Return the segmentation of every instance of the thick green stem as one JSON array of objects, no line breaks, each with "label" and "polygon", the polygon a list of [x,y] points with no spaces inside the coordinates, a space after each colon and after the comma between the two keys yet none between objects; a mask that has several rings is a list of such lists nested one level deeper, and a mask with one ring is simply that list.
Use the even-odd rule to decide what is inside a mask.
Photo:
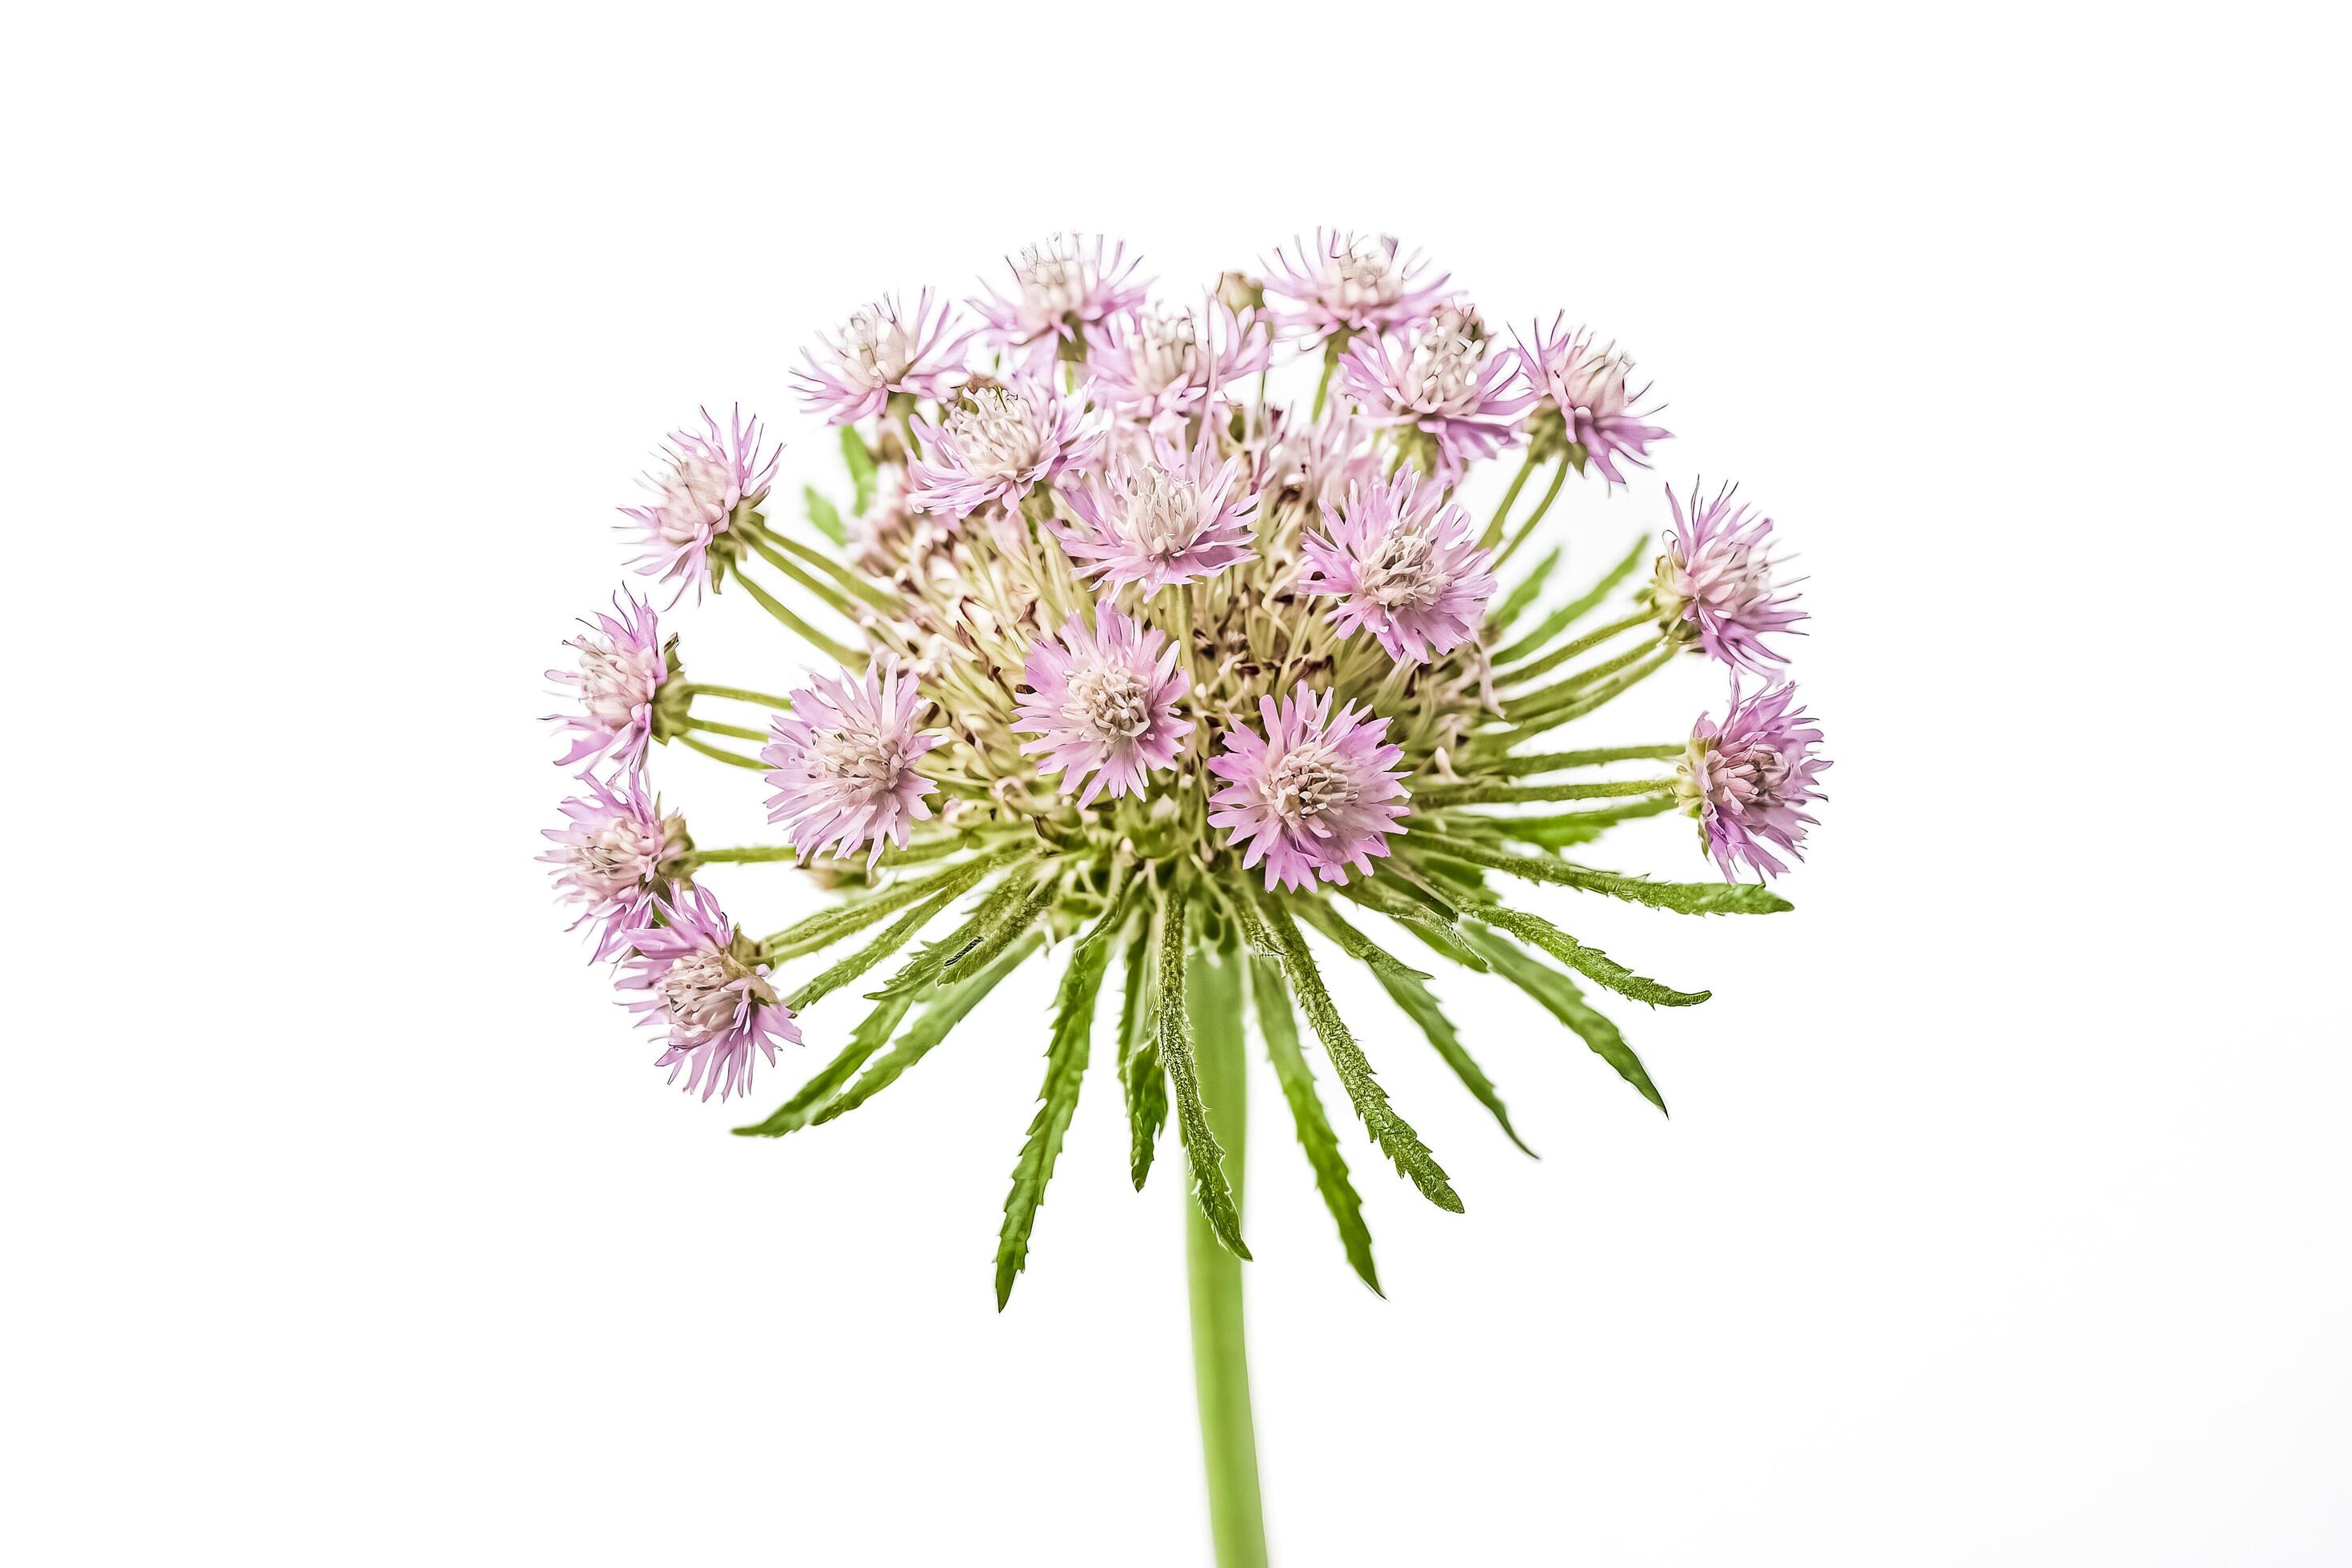
[{"label": "thick green stem", "polygon": [[1531,534],[1549,510],[1563,487],[1571,465],[1563,459],[1558,466],[1546,491],[1532,512],[1519,527],[1494,563],[1494,569],[1497,569],[1512,556]]},{"label": "thick green stem", "polygon": [[1537,459],[1531,451],[1515,475],[1478,542],[1480,550],[1491,550],[1501,541],[1507,519],[1520,493],[1536,466]]},{"label": "thick green stem", "polygon": [[1310,421],[1319,421],[1325,406],[1330,382],[1343,353],[1348,335],[1345,331],[1336,331],[1326,343],[1321,371],[1310,414]]},{"label": "thick green stem", "polygon": [[688,685],[686,689],[689,697],[696,695],[707,695],[760,704],[775,709],[790,710],[792,705],[789,699],[747,689],[696,682]]},{"label": "thick green stem", "polygon": [[[1186,1204],[1188,1269],[1195,1373],[1216,1568],[1265,1568],[1267,1563],[1244,1340],[1243,1262],[1222,1245],[1197,1204]],[[1241,954],[1230,949],[1219,955],[1196,948],[1192,955],[1186,984],[1202,1094],[1217,1141],[1224,1151],[1224,1169],[1236,1210],[1242,1206],[1246,1123],[1245,1058],[1242,1037]]]}]

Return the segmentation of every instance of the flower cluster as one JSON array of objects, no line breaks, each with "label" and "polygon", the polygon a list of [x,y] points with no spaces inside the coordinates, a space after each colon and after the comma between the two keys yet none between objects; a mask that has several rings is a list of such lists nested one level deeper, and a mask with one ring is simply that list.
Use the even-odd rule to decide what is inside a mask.
[{"label": "flower cluster", "polygon": [[[647,505],[625,510],[645,541],[638,568],[684,595],[738,587],[800,640],[809,673],[727,686],[692,680],[650,603],[624,598],[572,640],[562,765],[585,771],[543,858],[642,1021],[663,1032],[659,1066],[705,1098],[739,1094],[825,995],[858,982],[873,1008],[830,1064],[750,1133],[772,1136],[840,1116],[889,1085],[1040,945],[1067,946],[1042,1110],[1017,1177],[998,1258],[1000,1301],[1020,1270],[1112,958],[1126,962],[1117,1055],[1139,1185],[1172,1121],[1205,1224],[1246,1257],[1202,1087],[1251,997],[1356,1268],[1375,1279],[1339,1149],[1297,1050],[1296,1003],[1383,1155],[1439,1207],[1462,1206],[1448,1177],[1384,1093],[1335,1006],[1307,933],[1368,965],[1507,1131],[1503,1106],[1399,940],[1524,988],[1652,1101],[1656,1086],[1583,985],[1658,1006],[1705,1001],[1600,953],[1505,891],[1510,881],[1547,883],[1680,912],[1762,914],[1790,907],[1759,881],[1799,854],[1819,792],[1821,732],[1778,675],[1798,610],[1766,517],[1732,498],[1664,490],[1674,527],[1591,584],[1555,584],[1562,551],[1528,551],[1570,478],[1594,470],[1598,500],[1633,483],[1665,439],[1626,355],[1561,319],[1506,347],[1463,295],[1394,239],[1325,230],[1183,297],[1155,300],[1122,245],[1058,235],[1010,257],[1010,280],[963,304],[887,297],[816,335],[795,374],[805,411],[836,429],[849,490],[840,504],[811,487],[806,524],[766,515],[779,458],[741,416],[673,435]],[[647,784],[655,745],[760,774],[781,843],[699,847]],[[1687,653],[1731,680],[1730,706],[1678,741],[1559,740]],[[1624,822],[1681,809],[1696,818],[1709,879],[1674,881],[1596,868],[1568,857]],[[737,926],[698,875],[713,863],[796,863],[827,904],[762,938]],[[776,978],[788,963],[844,948],[795,989]]]}]

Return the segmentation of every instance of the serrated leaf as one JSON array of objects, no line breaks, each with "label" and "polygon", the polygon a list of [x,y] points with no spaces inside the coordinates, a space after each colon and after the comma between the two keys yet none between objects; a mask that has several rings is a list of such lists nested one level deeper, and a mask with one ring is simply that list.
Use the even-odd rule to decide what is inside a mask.
[{"label": "serrated leaf", "polygon": [[1493,656],[1496,666],[1512,663],[1541,649],[1545,644],[1603,603],[1611,592],[1640,564],[1649,547],[1647,534],[1638,537],[1629,552],[1585,595],[1551,613],[1534,631]]},{"label": "serrated leaf", "polygon": [[784,1004],[796,1016],[834,990],[853,982],[883,959],[896,952],[982,876],[986,868],[976,862],[956,868],[965,875],[943,879],[939,891],[894,923],[871,943],[829,966],[792,993]]},{"label": "serrated leaf", "polygon": [[1376,1143],[1403,1174],[1434,1205],[1450,1212],[1463,1212],[1463,1203],[1425,1143],[1390,1104],[1369,1063],[1336,1009],[1312,957],[1286,908],[1270,895],[1259,897],[1253,889],[1265,933],[1278,956],[1300,1005],[1321,1042],[1359,1117]]},{"label": "serrated leaf", "polygon": [[811,1119],[811,1125],[821,1125],[856,1109],[893,1082],[938,1046],[964,1016],[1042,942],[1042,934],[1033,931],[1019,940],[989,968],[948,989],[939,1000],[931,1004],[898,1040],[839,1096],[824,1104]]},{"label": "serrated leaf", "polygon": [[1220,1243],[1240,1258],[1251,1258],[1241,1236],[1239,1216],[1223,1165],[1223,1152],[1209,1125],[1186,1001],[1189,943],[1185,910],[1187,892],[1180,879],[1164,894],[1156,977],[1155,1039],[1165,1068],[1179,1131],[1192,1174],[1195,1199]]},{"label": "serrated leaf", "polygon": [[878,1005],[856,1027],[841,1051],[769,1118],[759,1123],[733,1128],[735,1135],[778,1137],[809,1124],[817,1110],[886,1043],[910,1005],[912,997],[898,997]]},{"label": "serrated leaf", "polygon": [[1317,927],[1347,954],[1380,973],[1425,982],[1430,974],[1405,964],[1339,915],[1321,896],[1309,894],[1290,900],[1297,915]]},{"label": "serrated leaf", "polygon": [[1381,1293],[1372,1256],[1370,1237],[1337,1137],[1326,1115],[1298,1040],[1290,998],[1276,961],[1254,953],[1248,959],[1253,994],[1261,1032],[1293,1119],[1295,1130],[1327,1207],[1334,1220],[1350,1266],[1376,1294]]},{"label": "serrated leaf", "polygon": [[1544,556],[1511,591],[1486,618],[1486,630],[1489,637],[1499,636],[1535,601],[1544,584],[1562,558],[1562,551],[1556,547]]},{"label": "serrated leaf", "polygon": [[1651,779],[1518,784],[1490,781],[1425,786],[1414,795],[1415,811],[1471,805],[1550,802],[1593,799],[1638,798],[1672,790],[1672,780]]},{"label": "serrated leaf", "polygon": [[1638,799],[1624,805],[1532,817],[1513,816],[1494,819],[1502,825],[1500,837],[1554,849],[1597,840],[1612,827],[1624,821],[1658,815],[1672,809],[1679,803],[1670,795]]},{"label": "serrated leaf", "polygon": [[1475,911],[1476,919],[1535,944],[1594,983],[1625,996],[1654,1005],[1693,1005],[1707,1001],[1711,992],[1688,993],[1677,991],[1633,973],[1600,950],[1581,944],[1543,918],[1498,904],[1482,904]]},{"label": "serrated leaf", "polygon": [[[1433,1047],[1476,1100],[1488,1110],[1510,1141],[1531,1158],[1538,1157],[1515,1131],[1499,1093],[1465,1047],[1433,993],[1423,983],[1428,976],[1398,964],[1389,969],[1371,963],[1374,975],[1398,1006],[1420,1027]],[[1299,913],[1351,956],[1359,956],[1360,949],[1380,950],[1320,899],[1298,900]]]},{"label": "serrated leaf", "polygon": [[1473,925],[1465,925],[1465,938],[1487,954],[1496,970],[1527,993],[1581,1038],[1599,1056],[1664,1114],[1666,1106],[1642,1062],[1612,1021],[1591,1007],[1570,977],[1540,963],[1501,938]]},{"label": "serrated leaf", "polygon": [[877,489],[877,467],[862,435],[853,424],[841,426],[841,445],[845,464],[852,478],[854,489],[853,512],[862,516],[871,508]]},{"label": "serrated leaf", "polygon": [[846,531],[836,507],[813,487],[803,487],[803,500],[808,520],[816,530],[836,546],[845,545]]},{"label": "serrated leaf", "polygon": [[1376,883],[1360,878],[1339,889],[1339,893],[1364,908],[1397,922],[1422,942],[1450,959],[1479,973],[1486,971],[1486,962],[1456,940],[1451,912],[1441,920],[1420,903],[1391,894]]},{"label": "serrated leaf", "polygon": [[1130,1131],[1130,1181],[1139,1192],[1144,1187],[1156,1151],[1156,1139],[1165,1122],[1167,1108],[1165,1076],[1151,1033],[1156,1002],[1152,974],[1157,944],[1156,901],[1128,949],[1120,1041],[1120,1077]]},{"label": "serrated leaf", "polygon": [[897,994],[912,994],[940,983],[950,963],[972,952],[1032,895],[1037,880],[1038,861],[1016,865],[1007,876],[990,889],[971,913],[948,935],[926,945],[877,991],[867,994],[873,1000]]},{"label": "serrated leaf", "polygon": [[1125,919],[1132,886],[1119,890],[1095,927],[1080,937],[1074,946],[1056,996],[1045,1080],[1039,1092],[1040,1103],[1014,1168],[996,1258],[995,1287],[999,1310],[1003,1311],[1027,1257],[1029,1237],[1076,1104],[1087,1060],[1096,1004],[1110,957],[1109,935]]},{"label": "serrated leaf", "polygon": [[1423,827],[1414,834],[1415,848],[1443,854],[1528,879],[1593,891],[1643,905],[1687,914],[1765,914],[1789,911],[1794,906],[1760,883],[1660,883],[1643,877],[1598,870],[1549,858],[1517,855]]},{"label": "serrated leaf", "polygon": [[822,910],[772,935],[762,943],[763,954],[773,963],[818,951],[874,923],[889,914],[929,898],[941,887],[960,879],[964,889],[1008,860],[1028,851],[1027,846],[1018,844],[1003,847],[925,875],[906,879],[865,898]]}]

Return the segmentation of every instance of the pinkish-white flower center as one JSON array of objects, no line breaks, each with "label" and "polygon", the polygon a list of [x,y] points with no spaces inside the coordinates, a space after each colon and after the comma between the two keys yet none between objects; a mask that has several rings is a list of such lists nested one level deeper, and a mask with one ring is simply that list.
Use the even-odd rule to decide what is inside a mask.
[{"label": "pinkish-white flower center", "polygon": [[984,388],[950,416],[949,429],[966,469],[977,479],[1004,480],[1024,477],[1040,464],[1047,455],[1047,441],[1025,399],[998,388]]},{"label": "pinkish-white flower center", "polygon": [[660,518],[660,535],[666,542],[676,545],[695,542],[723,528],[740,493],[733,468],[698,456],[684,455],[677,458],[672,474],[664,487]]},{"label": "pinkish-white flower center", "polygon": [[1336,752],[1326,742],[1309,741],[1286,752],[1269,772],[1262,789],[1266,805],[1288,827],[1323,838],[1332,836],[1322,818],[1356,804],[1360,792],[1352,776]]},{"label": "pinkish-white flower center", "polygon": [[817,731],[812,752],[817,775],[865,801],[872,802],[895,793],[912,765],[904,739],[855,724]]},{"label": "pinkish-white flower center", "polygon": [[1327,302],[1355,309],[1390,305],[1402,296],[1403,279],[1396,262],[1396,246],[1391,240],[1352,237],[1328,252],[1319,282]]},{"label": "pinkish-white flower center", "polygon": [[1200,349],[1197,326],[1189,311],[1171,315],[1153,309],[1140,318],[1130,352],[1137,390],[1154,395],[1189,383],[1198,370]]},{"label": "pinkish-white flower center", "polygon": [[1722,810],[1737,815],[1770,810],[1782,805],[1781,793],[1791,772],[1788,760],[1778,748],[1759,740],[1726,748],[1717,738],[1693,737],[1675,772],[1675,794],[1685,807],[1705,819]]},{"label": "pinkish-white flower center", "polygon": [[1163,563],[1178,557],[1193,546],[1202,530],[1201,498],[1188,481],[1159,468],[1143,468],[1129,489],[1123,521],[1126,533],[1150,556]]},{"label": "pinkish-white flower center", "polygon": [[572,869],[583,889],[592,900],[602,900],[634,892],[649,883],[670,845],[667,832],[658,836],[635,816],[616,816],[607,819],[592,836],[572,847]]},{"label": "pinkish-white flower center", "polygon": [[1066,714],[1106,746],[1139,739],[1150,729],[1153,720],[1151,696],[1146,682],[1133,668],[1121,665],[1098,665],[1078,669],[1068,678]]},{"label": "pinkish-white flower center", "polygon": [[871,309],[859,309],[849,317],[837,347],[838,354],[858,381],[876,386],[888,386],[901,378],[913,363],[915,347],[912,338],[896,314],[884,314]]},{"label": "pinkish-white flower center", "polygon": [[584,710],[601,724],[616,731],[631,722],[637,710],[649,703],[666,676],[666,667],[660,654],[652,648],[617,645],[602,639],[583,637],[573,643],[579,648],[580,689]]},{"label": "pinkish-white flower center", "polygon": [[1358,592],[1387,610],[1423,607],[1436,603],[1444,587],[1444,576],[1434,558],[1434,545],[1426,531],[1401,521],[1391,529],[1370,557],[1358,570]]},{"label": "pinkish-white flower center", "polygon": [[1447,306],[1415,336],[1405,377],[1406,389],[1420,406],[1442,408],[1476,398],[1487,345],[1482,321],[1475,312]]},{"label": "pinkish-white flower center", "polygon": [[1743,542],[1706,549],[1687,560],[1677,544],[1660,557],[1654,599],[1664,619],[1688,623],[1687,609],[1696,603],[1721,619],[1736,621],[1769,599],[1772,590],[1769,563]]},{"label": "pinkish-white flower center", "polygon": [[1042,323],[1055,321],[1080,310],[1087,294],[1083,264],[1058,236],[1041,244],[1024,247],[1013,268],[1023,292],[1024,314]]},{"label": "pinkish-white flower center", "polygon": [[1613,345],[1592,351],[1579,342],[1562,349],[1549,373],[1556,399],[1573,413],[1590,416],[1605,416],[1619,413],[1625,407],[1625,385],[1633,367],[1631,360],[1616,352]]},{"label": "pinkish-white flower center", "polygon": [[723,1037],[732,1030],[739,1011],[745,1003],[773,1005],[777,998],[764,975],[728,948],[699,949],[673,961],[656,985],[675,1043],[690,1048]]}]

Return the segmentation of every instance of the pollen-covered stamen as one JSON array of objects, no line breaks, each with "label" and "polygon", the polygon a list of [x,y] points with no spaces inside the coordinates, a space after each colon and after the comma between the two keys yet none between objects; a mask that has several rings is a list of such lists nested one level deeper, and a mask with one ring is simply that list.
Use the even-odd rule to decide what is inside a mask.
[{"label": "pollen-covered stamen", "polygon": [[706,947],[677,957],[653,986],[676,1046],[693,1047],[722,1037],[733,1031],[745,1005],[773,1006],[779,1000],[764,974],[750,960],[740,935],[726,948]]},{"label": "pollen-covered stamen", "polygon": [[1360,794],[1350,771],[1328,744],[1316,741],[1286,752],[1270,771],[1262,790],[1268,806],[1288,827],[1321,837],[1331,837],[1331,830],[1321,819],[1355,804]]},{"label": "pollen-covered stamen", "polygon": [[1066,714],[1074,722],[1081,723],[1106,745],[1139,739],[1150,727],[1154,719],[1153,695],[1144,678],[1130,665],[1098,665],[1076,670],[1068,679]]},{"label": "pollen-covered stamen", "polygon": [[1025,398],[999,388],[982,388],[950,416],[947,427],[970,473],[982,479],[1011,479],[1028,472],[1047,456],[1047,443]]}]

